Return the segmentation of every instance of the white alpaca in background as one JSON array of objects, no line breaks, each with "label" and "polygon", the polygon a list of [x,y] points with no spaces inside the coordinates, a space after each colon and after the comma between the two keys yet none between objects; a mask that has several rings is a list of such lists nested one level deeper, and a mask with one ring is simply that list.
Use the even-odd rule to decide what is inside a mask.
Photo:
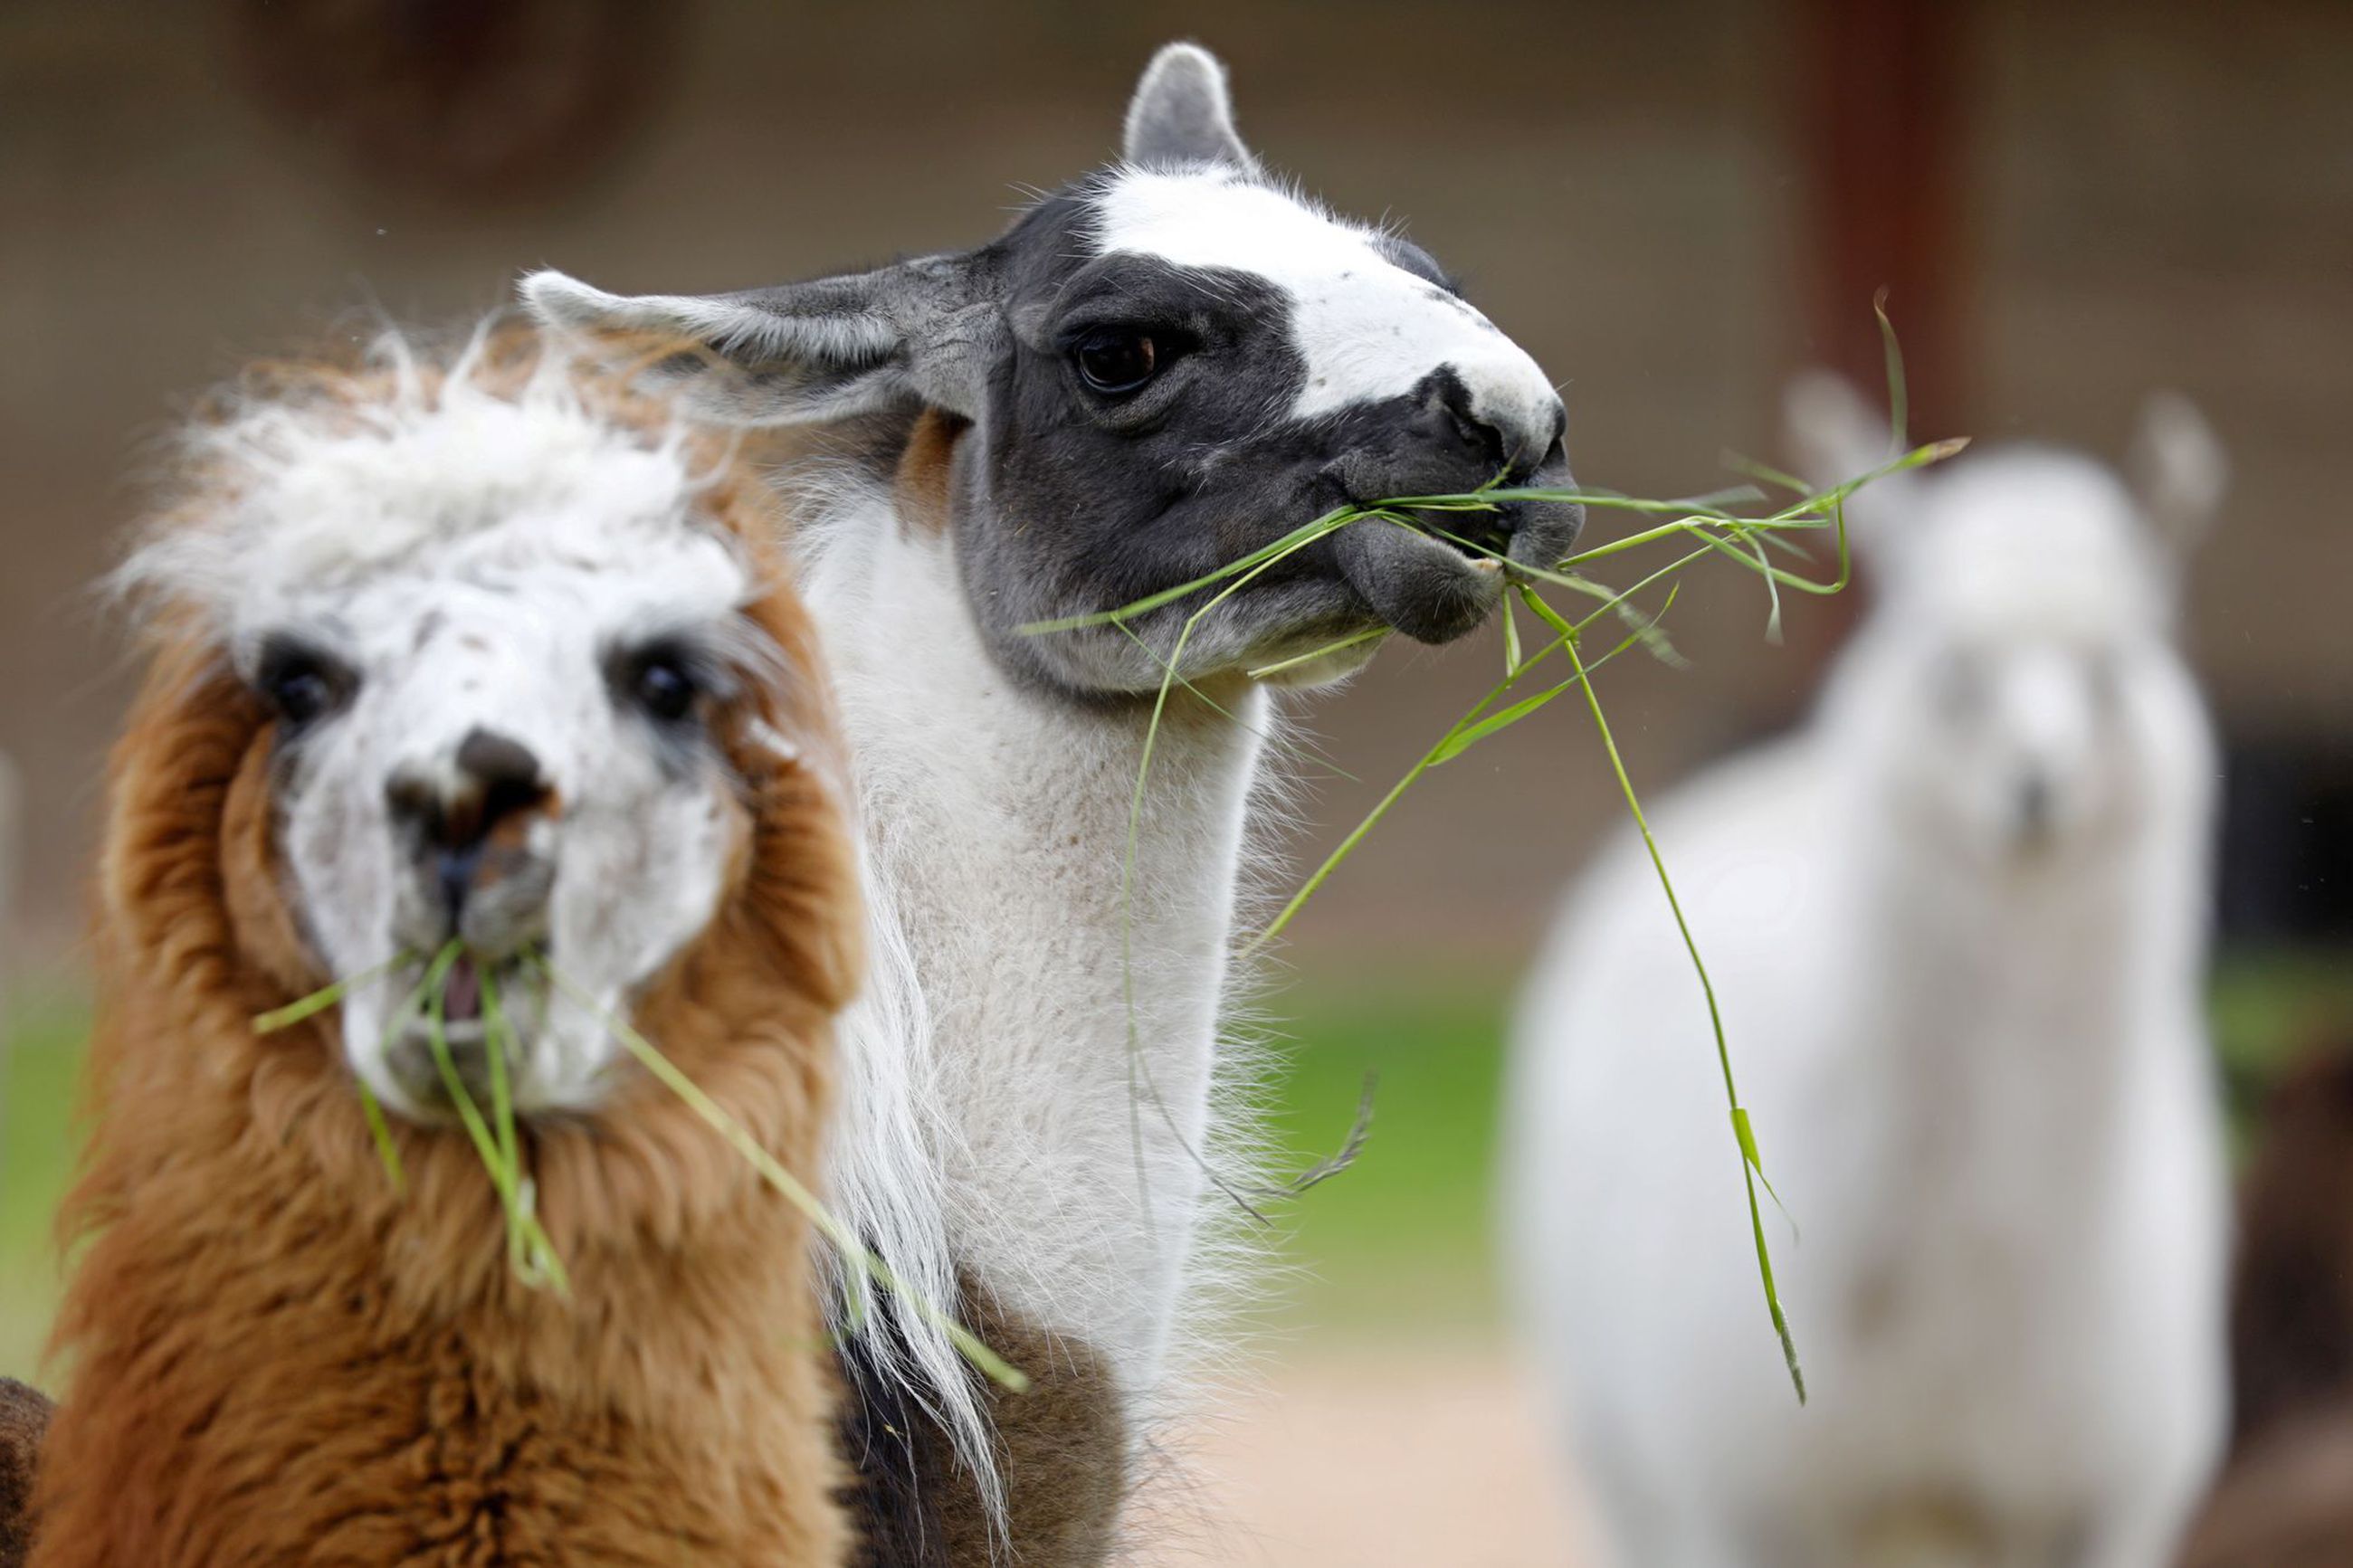
[{"label": "white alpaca in background", "polygon": [[[2124,483],[2084,458],[2013,447],[1868,491],[1856,526],[1881,595],[1802,731],[1687,785],[1652,817],[1719,994],[1740,1086],[1798,1238],[1767,1209],[1812,1404],[1799,1408],[1767,1318],[1706,1010],[1651,868],[1633,842],[1620,843],[1586,879],[1537,969],[1519,1026],[1504,1186],[1526,1330],[1621,1568],[1877,1568],[1883,1564],[2158,1568],[2215,1459],[2224,1415],[2225,1181],[2201,1011],[2211,827],[2219,763],[2198,694],[2170,640],[2181,552],[2220,500],[2220,448],[2186,404],[2155,403]],[[1841,384],[1810,379],[1791,394],[1791,419],[1816,479],[1856,473],[1882,458],[1887,432]]]}]

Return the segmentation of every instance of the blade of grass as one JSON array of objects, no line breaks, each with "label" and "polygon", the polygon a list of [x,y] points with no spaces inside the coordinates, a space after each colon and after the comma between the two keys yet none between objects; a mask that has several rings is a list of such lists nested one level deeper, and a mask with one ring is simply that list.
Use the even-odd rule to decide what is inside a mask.
[{"label": "blade of grass", "polygon": [[560,1296],[569,1296],[568,1279],[551,1243],[521,1196],[519,1172],[508,1162],[455,1066],[447,1037],[447,975],[463,953],[463,943],[453,938],[437,955],[426,976],[427,1044],[447,1096],[491,1180],[504,1213],[511,1258],[536,1258],[543,1268],[517,1275],[526,1286],[548,1285]]},{"label": "blade of grass", "polygon": [[1031,1380],[923,1296],[905,1286],[885,1262],[849,1229],[745,1129],[627,1020],[609,1011],[539,952],[526,953],[524,961],[597,1021],[658,1080],[733,1147],[771,1187],[800,1211],[839,1252],[881,1288],[892,1291],[924,1321],[945,1334],[969,1364],[1012,1393],[1027,1393]]},{"label": "blade of grass", "polygon": [[282,1030],[322,1012],[343,1001],[348,994],[371,984],[409,961],[413,955],[401,952],[373,967],[353,976],[332,983],[288,1005],[256,1016],[253,1020],[254,1032],[264,1035]]},{"label": "blade of grass", "polygon": [[[353,993],[412,960],[413,955],[403,952],[358,974],[332,983],[294,1002],[257,1016],[253,1021],[257,1035],[280,1031],[327,1010]],[[354,1073],[353,1079],[371,1137],[396,1194],[406,1193],[405,1171],[387,1118],[380,1101],[364,1079]],[[387,1044],[399,1024],[423,1000],[422,985],[393,1013],[393,1022],[385,1037]]]},{"label": "blade of grass", "polygon": [[1328,658],[1335,654],[1367,642],[1388,637],[1389,628],[1376,626],[1337,639],[1308,652],[1248,669],[1246,673],[1250,679],[1260,679]]},{"label": "blade of grass", "polygon": [[1651,830],[1580,654],[1577,631],[1525,586],[1520,594],[1531,611],[1559,632],[1603,748],[1663,892],[1704,994],[1729,1108],[1746,1197],[1760,1278],[1771,1321],[1781,1346],[1788,1373],[1800,1404],[1806,1401],[1806,1389],[1799,1355],[1776,1285],[1756,1186],[1763,1174],[1750,1119],[1738,1097],[1718,999],[1659,847]]},{"label": "blade of grass", "polygon": [[492,968],[483,966],[479,972],[486,1037],[485,1043],[493,1103],[493,1124],[497,1145],[513,1188],[513,1202],[522,1222],[509,1226],[510,1267],[527,1286],[568,1289],[562,1265],[551,1245],[534,1246],[533,1237],[543,1244],[549,1242],[536,1222],[534,1180],[523,1168],[506,1057],[518,1039],[504,1007]]}]

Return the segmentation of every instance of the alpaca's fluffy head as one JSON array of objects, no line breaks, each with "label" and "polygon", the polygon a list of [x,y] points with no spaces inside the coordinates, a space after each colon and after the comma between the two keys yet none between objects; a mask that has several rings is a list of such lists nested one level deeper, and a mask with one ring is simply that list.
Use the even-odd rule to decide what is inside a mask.
[{"label": "alpaca's fluffy head", "polygon": [[[2192,684],[2171,640],[2181,561],[2218,504],[2223,478],[2219,446],[2187,403],[2164,398],[2150,405],[2135,453],[2121,473],[2085,457],[2047,448],[2010,447],[1968,456],[1946,470],[1879,481],[1850,505],[1859,548],[1871,569],[1876,605],[1826,694],[1826,721],[1852,742],[1848,752],[1894,784],[1882,797],[1900,804],[1915,841],[1971,864],[2040,864],[2130,841],[2137,825],[2184,804],[2209,742]],[[1884,461],[1888,433],[1842,385],[1809,380],[1793,391],[1790,414],[1799,447],[1825,483]]]},{"label": "alpaca's fluffy head", "polygon": [[780,575],[771,505],[758,481],[649,402],[516,334],[480,335],[442,362],[390,338],[352,372],[288,372],[240,387],[188,437],[188,493],[132,557],[123,576],[173,635],[208,644],[259,720],[271,879],[317,977],[352,976],[399,959],[388,978],[351,991],[341,1008],[349,1066],[390,1106],[417,1121],[438,1120],[448,1106],[423,1020],[401,1021],[427,959],[454,936],[467,946],[446,987],[448,1041],[462,1076],[486,1076],[484,992],[492,987],[516,1027],[509,1068],[519,1109],[542,1113],[593,1110],[611,1088],[617,1048],[595,1010],[516,981],[525,952],[538,952],[616,1012],[702,931],[743,877],[758,822],[749,779],[825,759],[824,700],[806,626]]}]

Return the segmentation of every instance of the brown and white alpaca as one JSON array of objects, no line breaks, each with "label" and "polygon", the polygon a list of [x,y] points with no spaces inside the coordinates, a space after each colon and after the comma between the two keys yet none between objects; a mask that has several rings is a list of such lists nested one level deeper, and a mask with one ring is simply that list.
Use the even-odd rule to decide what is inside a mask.
[{"label": "brown and white alpaca", "polygon": [[[66,1225],[93,1237],[73,1272],[56,1341],[76,1369],[36,1476],[36,1566],[311,1563],[826,1564],[842,1552],[829,1372],[803,1217],[621,1051],[597,1008],[628,1016],[786,1166],[815,1173],[834,1015],[855,984],[860,919],[815,637],[788,584],[770,491],[666,409],[506,333],[431,361],[389,340],[361,367],[285,371],[244,389],[189,437],[186,494],[126,569],[153,626],[153,664],[113,759],[99,916],[103,1007],[91,1065],[93,1135]],[[424,1032],[395,1011],[420,977],[414,959],[306,1025],[259,1036],[256,1014],[402,952],[431,952],[455,935],[468,949],[446,985],[456,1066],[480,1097],[488,1069],[482,980],[501,979],[516,1041],[505,1054],[542,1221],[570,1274],[570,1300],[522,1286],[507,1268],[501,1208],[440,1089]],[[371,1144],[354,1076],[388,1104],[407,1181],[396,1195]],[[599,1006],[533,986],[522,955],[537,950]]]}]

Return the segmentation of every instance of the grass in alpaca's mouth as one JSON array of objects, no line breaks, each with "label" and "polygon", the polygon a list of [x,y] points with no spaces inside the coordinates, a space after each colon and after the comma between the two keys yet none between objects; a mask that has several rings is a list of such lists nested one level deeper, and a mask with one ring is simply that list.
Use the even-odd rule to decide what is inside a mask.
[{"label": "grass in alpaca's mouth", "polygon": [[[422,1028],[450,1103],[499,1196],[504,1215],[510,1268],[522,1284],[569,1298],[570,1284],[560,1258],[536,1216],[536,1192],[519,1134],[507,1063],[519,1040],[504,997],[527,978],[540,983],[543,1014],[558,994],[598,1020],[648,1072],[683,1101],[768,1184],[801,1211],[866,1280],[898,1296],[915,1314],[944,1331],[975,1369],[1014,1392],[1026,1392],[1030,1380],[934,1304],[911,1289],[733,1117],[628,1021],[610,1012],[537,950],[483,963],[454,938],[424,961],[422,975],[387,1021],[386,1039],[409,1027]],[[286,1028],[335,1005],[355,989],[418,964],[420,954],[404,952],[364,973],[340,981],[255,1019],[257,1032]],[[406,1189],[397,1140],[383,1107],[363,1079],[353,1079],[373,1139],[396,1193]],[[459,1070],[449,1047],[472,1037],[483,1044],[490,1100],[487,1114]]]},{"label": "grass in alpaca's mouth", "polygon": [[[1853,491],[1886,476],[1944,460],[1966,447],[1966,437],[1909,447],[1902,358],[1882,301],[1876,307],[1885,351],[1894,459],[1824,491],[1757,464],[1735,460],[1734,467],[1795,497],[1787,506],[1751,515],[1729,510],[1768,499],[1755,483],[1684,500],[1649,500],[1610,491],[1490,487],[1461,494],[1405,497],[1334,510],[1213,573],[1113,609],[1026,626],[1024,634],[1043,636],[1092,626],[1114,626],[1151,655],[1163,669],[1132,801],[1121,898],[1132,1100],[1150,1100],[1183,1142],[1144,1071],[1134,986],[1132,893],[1140,819],[1162,717],[1176,686],[1201,696],[1183,672],[1184,652],[1197,626],[1226,600],[1289,555],[1347,527],[1390,525],[1435,540],[1504,574],[1504,678],[1435,742],[1241,951],[1245,959],[1275,938],[1420,776],[1574,689],[1579,693],[1675,921],[1706,1006],[1744,1181],[1760,1284],[1797,1398],[1807,1397],[1798,1351],[1775,1282],[1757,1188],[1779,1204],[1765,1173],[1749,1116],[1739,1097],[1715,990],[1592,683],[1593,673],[1636,645],[1670,664],[1683,663],[1661,628],[1684,568],[1718,554],[1757,574],[1767,589],[1767,639],[1780,640],[1781,590],[1824,596],[1843,591],[1852,575],[1843,506]],[[1660,520],[1546,567],[1508,560],[1501,516],[1521,503],[1579,504],[1593,511],[1621,511]],[[1195,1161],[1245,1212],[1261,1218],[1252,1200],[1290,1197],[1347,1168],[1370,1130],[1370,1084],[1357,1120],[1341,1153],[1285,1182],[1246,1195],[1227,1186],[1197,1152]],[[1769,550],[1803,554],[1788,533],[1830,531],[1835,542],[1837,572],[1830,581],[1811,579],[1772,562]],[[1587,575],[1590,564],[1658,543],[1688,547],[1621,590]],[[1139,617],[1206,594],[1163,655],[1133,625]],[[1372,637],[1361,631],[1248,672],[1255,679],[1315,662]],[[1527,675],[1556,654],[1566,656],[1568,677],[1506,702]],[[1587,657],[1584,638],[1605,616],[1618,619],[1625,635],[1598,657]],[[1512,597],[1537,620],[1544,640],[1530,653],[1523,648]],[[1599,602],[1578,618],[1563,614],[1544,594],[1549,588]],[[1131,1120],[1139,1186],[1145,1173],[1139,1111]],[[1635,604],[1637,595],[1663,589],[1657,609],[1645,614]]]}]

